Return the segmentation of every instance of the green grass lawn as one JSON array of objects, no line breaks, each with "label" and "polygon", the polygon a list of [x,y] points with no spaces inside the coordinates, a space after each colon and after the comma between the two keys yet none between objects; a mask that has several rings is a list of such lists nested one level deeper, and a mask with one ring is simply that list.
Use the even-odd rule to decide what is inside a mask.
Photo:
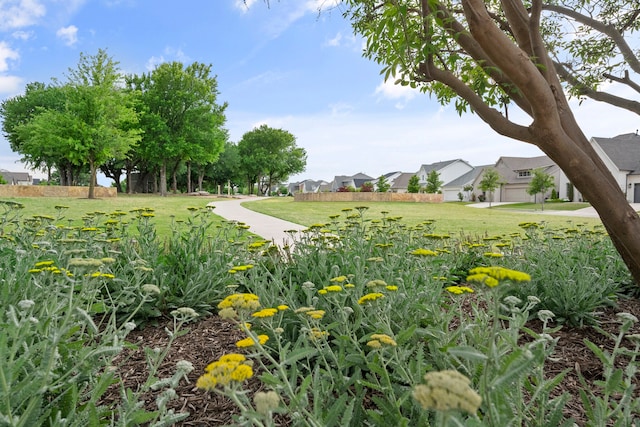
[{"label": "green grass lawn", "polygon": [[[482,209],[471,208],[462,203],[425,204],[421,203],[385,202],[366,203],[350,202],[295,202],[290,196],[279,198],[266,198],[242,203],[246,208],[307,226],[318,223],[328,223],[331,215],[340,215],[339,220],[355,212],[345,212],[344,209],[352,209],[358,206],[368,206],[365,219],[378,219],[384,216],[402,217],[403,222],[409,225],[417,224],[426,220],[435,220],[436,231],[453,234],[484,235],[493,235],[520,231],[518,223],[531,221],[544,222],[555,227],[582,224],[593,226],[601,223],[599,219],[553,216],[533,213],[532,204],[504,205],[500,208]],[[195,207],[200,208],[217,198],[213,197],[174,195],[163,197],[155,195],[119,195],[115,198],[90,199],[78,198],[4,198],[0,199],[22,203],[25,207],[20,213],[26,218],[35,215],[57,215],[56,206],[67,206],[62,212],[63,221],[73,220],[72,225],[81,225],[81,219],[85,214],[97,211],[108,213],[118,210],[127,212],[139,208],[149,208],[154,210],[154,220],[159,236],[168,236],[173,220],[184,220],[192,214],[188,208]],[[545,210],[555,206],[571,209],[577,209],[589,205],[572,203],[550,203],[545,205]],[[213,215],[214,221],[222,221],[222,218]]]},{"label": "green grass lawn", "polygon": [[[576,202],[546,202],[544,205],[544,210],[555,211],[573,211],[585,208],[590,207],[590,203]],[[497,209],[512,210],[525,210],[534,212],[543,210],[542,204],[538,203],[512,203],[508,204],[493,206]]]},{"label": "green grass lawn", "polygon": [[[591,226],[600,225],[601,221],[596,218],[566,217],[538,214],[521,211],[517,212],[493,208],[482,209],[469,207],[462,203],[448,203],[434,204],[395,202],[373,202],[369,203],[349,202],[296,202],[290,197],[264,199],[256,201],[244,202],[243,206],[249,209],[303,225],[329,222],[331,215],[340,214],[339,220],[354,212],[343,212],[343,209],[352,209],[359,205],[369,207],[365,215],[366,219],[378,219],[383,217],[382,211],[388,212],[387,216],[402,216],[402,221],[410,225],[417,224],[426,220],[435,220],[436,231],[453,234],[484,235],[493,235],[521,231],[518,224],[524,222],[544,222],[554,227],[564,227],[569,225],[584,224]],[[581,204],[585,208],[588,204]]]},{"label": "green grass lawn", "polygon": [[[208,203],[217,199],[213,197],[174,195],[164,197],[153,195],[133,195],[119,194],[114,198],[102,198],[98,199],[45,197],[35,198],[21,198],[5,197],[0,200],[22,203],[24,207],[21,213],[25,219],[34,215],[47,215],[56,216],[58,212],[55,206],[67,206],[60,211],[64,217],[62,221],[73,220],[72,225],[82,225],[82,217],[89,213],[98,211],[108,213],[118,210],[129,212],[135,209],[144,208],[153,209],[155,215],[153,219],[159,236],[167,236],[170,232],[172,220],[184,220],[193,214],[187,208],[194,207],[204,207]],[[214,216],[218,220],[223,220],[219,217]]]}]

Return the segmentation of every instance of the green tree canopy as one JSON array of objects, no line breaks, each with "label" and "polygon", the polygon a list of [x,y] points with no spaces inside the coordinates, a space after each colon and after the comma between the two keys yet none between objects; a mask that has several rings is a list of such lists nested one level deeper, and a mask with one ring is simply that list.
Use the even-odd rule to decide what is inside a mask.
[{"label": "green tree canopy", "polygon": [[295,136],[286,130],[270,128],[266,125],[262,125],[244,134],[238,145],[241,168],[247,181],[249,193],[253,193],[255,183],[260,183],[260,194],[267,194],[272,187],[287,180],[290,175],[304,171],[306,164],[306,152],[303,148],[297,147]]},{"label": "green tree canopy", "polygon": [[488,196],[489,206],[490,207],[493,200],[493,194],[496,189],[501,185],[503,180],[501,176],[498,171],[494,168],[488,168],[484,170],[482,178],[479,184],[480,189],[484,192],[488,192]]},{"label": "green tree canopy", "polygon": [[426,181],[425,190],[426,193],[434,194],[439,193],[444,182],[439,179],[440,175],[436,170],[433,170],[428,173]]},{"label": "green tree canopy", "polygon": [[545,197],[548,190],[555,188],[555,182],[554,177],[544,172],[544,170],[539,168],[532,171],[532,178],[530,182],[527,190],[528,194],[533,195],[541,194],[541,200],[542,210],[544,210]]},{"label": "green tree canopy", "polygon": [[90,173],[88,198],[94,198],[94,192],[98,166],[110,159],[122,159],[139,140],[139,131],[135,125],[138,119],[127,94],[118,85],[122,77],[117,64],[104,50],[99,50],[97,54],[92,56],[81,54],[77,69],[70,70],[69,81],[60,88],[65,102],[62,108],[43,109],[29,120],[18,127],[23,149],[32,153],[39,148],[49,153],[52,149],[64,153],[64,158],[76,166],[88,166]]},{"label": "green tree canopy", "polygon": [[386,177],[382,174],[378,179],[376,184],[377,192],[387,192],[389,191],[391,186],[388,181]]},{"label": "green tree canopy", "polygon": [[154,71],[141,75],[132,75],[127,77],[127,87],[138,95],[140,100],[139,109],[141,116],[141,124],[144,134],[137,156],[145,161],[149,167],[158,167],[160,174],[160,194],[167,195],[167,171],[170,166],[173,177],[174,191],[176,183],[176,172],[182,161],[193,162],[204,168],[215,160],[222,150],[228,134],[223,129],[227,104],[217,105],[218,90],[216,77],[211,74],[211,66],[196,62],[186,66],[179,62],[161,63]]},{"label": "green tree canopy", "polygon": [[416,175],[412,175],[414,176],[411,176],[408,182],[407,191],[409,193],[419,193],[420,191],[420,181],[418,176]]}]

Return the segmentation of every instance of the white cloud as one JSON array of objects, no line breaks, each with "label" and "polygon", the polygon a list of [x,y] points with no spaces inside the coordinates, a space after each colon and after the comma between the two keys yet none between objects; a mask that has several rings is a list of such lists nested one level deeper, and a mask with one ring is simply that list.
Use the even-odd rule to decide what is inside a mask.
[{"label": "white cloud", "polygon": [[39,0],[2,0],[0,3],[0,30],[4,31],[31,26],[38,22],[39,18],[43,17],[46,13],[46,8]]},{"label": "white cloud", "polygon": [[325,46],[329,46],[334,47],[340,46],[340,44],[342,39],[342,35],[339,31],[339,33],[337,33],[335,37],[326,41]]},{"label": "white cloud", "polygon": [[12,33],[12,38],[24,41],[31,39],[33,36],[33,32],[29,31],[27,31],[20,30]]},{"label": "white cloud", "polygon": [[74,25],[70,25],[67,27],[63,27],[57,30],[56,35],[59,38],[68,46],[72,46],[76,44],[78,40],[77,34],[79,29]]},{"label": "white cloud", "polygon": [[376,95],[380,95],[384,99],[389,99],[398,101],[395,105],[397,109],[403,109],[409,101],[413,99],[418,93],[418,91],[408,86],[402,86],[398,84],[394,84],[394,79],[391,78],[386,81],[384,81],[376,87],[375,92]]},{"label": "white cloud", "polygon": [[0,72],[6,72],[9,68],[9,61],[12,60],[14,61],[19,59],[20,57],[19,53],[11,48],[6,42],[0,41]]},{"label": "white cloud", "polygon": [[244,13],[248,12],[248,11],[253,4],[258,0],[235,0],[234,3],[235,8],[239,10]]},{"label": "white cloud", "polygon": [[23,83],[23,79],[17,76],[8,76],[0,75],[0,94],[8,96],[16,95],[21,92]]},{"label": "white cloud", "polygon": [[159,65],[166,61],[165,60],[163,56],[155,57],[157,56],[151,56],[147,61],[145,65],[145,67],[148,71],[152,71]]}]

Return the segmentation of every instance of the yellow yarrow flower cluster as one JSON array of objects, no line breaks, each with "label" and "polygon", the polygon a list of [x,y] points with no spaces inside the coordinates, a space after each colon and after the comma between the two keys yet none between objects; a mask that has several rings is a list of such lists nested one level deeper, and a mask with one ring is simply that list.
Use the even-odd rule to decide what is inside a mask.
[{"label": "yellow yarrow flower cluster", "polygon": [[424,409],[429,409],[440,411],[460,410],[475,415],[482,401],[481,397],[472,389],[469,387],[470,381],[467,377],[454,370],[446,370],[444,371],[436,371],[427,373],[424,377],[426,384],[421,384],[416,386],[413,391],[413,396]]},{"label": "yellow yarrow flower cluster", "polygon": [[344,289],[341,286],[337,285],[329,285],[331,286],[327,286],[317,292],[321,295],[324,295],[331,292],[340,292]]},{"label": "yellow yarrow flower cluster", "polygon": [[363,305],[367,303],[375,301],[380,298],[384,298],[384,294],[377,292],[373,292],[375,293],[370,293],[363,296],[359,299],[357,303],[360,305]]},{"label": "yellow yarrow flower cluster", "polygon": [[257,310],[260,306],[259,298],[257,295],[249,293],[238,293],[227,296],[223,301],[218,304],[218,308],[221,309],[230,308],[248,310]]},{"label": "yellow yarrow flower cluster", "polygon": [[249,264],[245,265],[241,265],[232,267],[228,272],[231,274],[237,274],[235,273],[246,271],[254,267],[252,264]]},{"label": "yellow yarrow flower cluster", "polygon": [[530,275],[526,273],[501,267],[494,266],[492,267],[477,267],[469,271],[470,275],[467,277],[467,281],[472,282],[484,283],[486,285],[490,287],[495,287],[502,281],[523,282],[530,281],[531,279]]},{"label": "yellow yarrow flower cluster", "polygon": [[483,255],[483,256],[491,258],[502,258],[504,255],[502,253],[494,252],[485,252]]},{"label": "yellow yarrow flower cluster", "polygon": [[325,314],[325,310],[310,310],[305,312],[305,314],[311,318],[314,319],[318,320],[323,318]]},{"label": "yellow yarrow flower cluster", "polygon": [[268,335],[261,334],[263,335],[261,335],[256,336],[257,340],[252,337],[248,337],[237,342],[236,343],[236,347],[241,348],[251,347],[254,346],[258,341],[260,345],[264,345],[269,339]]},{"label": "yellow yarrow flower cluster", "polygon": [[436,256],[437,252],[427,249],[422,248],[418,248],[409,253],[412,255],[419,256]]},{"label": "yellow yarrow flower cluster", "polygon": [[245,356],[238,354],[229,354],[221,357],[219,360],[208,365],[205,369],[205,374],[198,378],[196,385],[198,388],[210,391],[214,389],[218,386],[226,386],[233,382],[241,382],[253,377],[253,369],[247,362]]},{"label": "yellow yarrow flower cluster", "polygon": [[472,293],[475,291],[471,288],[466,286],[462,286],[454,285],[453,286],[449,286],[445,288],[445,290],[451,293],[458,295],[466,293]]},{"label": "yellow yarrow flower cluster", "polygon": [[278,309],[276,308],[265,308],[261,310],[253,313],[251,317],[262,318],[271,317],[275,315],[278,311]]},{"label": "yellow yarrow flower cluster", "polygon": [[367,346],[376,349],[383,347],[383,345],[390,346],[397,346],[396,341],[388,335],[384,334],[372,334],[369,341],[367,342]]}]

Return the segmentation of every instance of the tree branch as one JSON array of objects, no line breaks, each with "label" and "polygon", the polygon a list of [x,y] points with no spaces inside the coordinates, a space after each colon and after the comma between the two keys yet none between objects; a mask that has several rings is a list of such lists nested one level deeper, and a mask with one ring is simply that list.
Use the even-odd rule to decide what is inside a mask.
[{"label": "tree branch", "polygon": [[620,51],[625,61],[634,72],[640,73],[640,61],[626,41],[622,33],[612,25],[608,25],[604,23],[575,11],[562,6],[544,3],[541,7],[545,10],[551,11],[566,16],[607,36],[613,41]]}]

